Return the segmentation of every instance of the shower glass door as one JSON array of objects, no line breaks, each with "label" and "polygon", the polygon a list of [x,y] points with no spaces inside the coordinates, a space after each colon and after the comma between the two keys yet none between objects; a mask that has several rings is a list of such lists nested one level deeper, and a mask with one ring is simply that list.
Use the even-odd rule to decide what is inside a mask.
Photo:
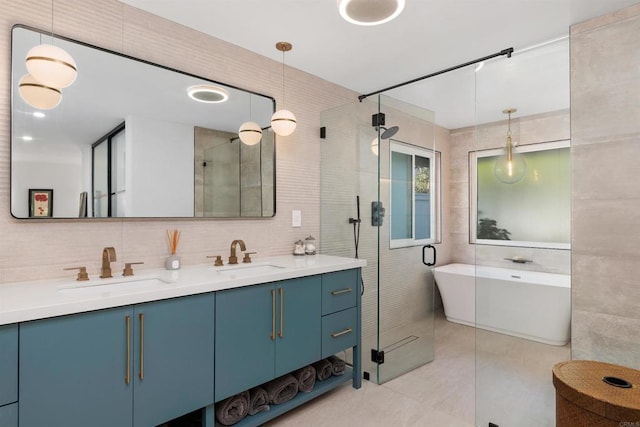
[{"label": "shower glass door", "polygon": [[434,350],[434,284],[432,272],[423,262],[432,263],[436,248],[424,246],[436,244],[440,237],[440,155],[434,144],[433,113],[383,96],[377,96],[325,111],[321,114],[321,126],[325,129],[321,152],[321,253],[366,259],[367,263],[362,272],[362,309],[363,365],[365,378],[380,384],[433,360]]},{"label": "shower glass door", "polygon": [[[476,74],[476,126],[471,139],[466,139],[475,149],[469,156],[470,222],[470,244],[475,247],[476,277],[475,281],[476,389],[476,426],[555,427],[555,392],[552,382],[552,368],[558,362],[570,359],[569,327],[571,289],[561,284],[571,273],[570,228],[570,187],[569,40],[565,38],[535,47],[515,51],[512,58],[500,58],[489,61]],[[513,145],[511,176],[506,176],[494,167],[502,159],[507,159],[506,150],[508,132]],[[525,98],[523,88],[534,88],[535,99]],[[517,155],[523,156],[523,174],[518,176]],[[463,142],[465,135],[458,132],[457,137]],[[508,119],[508,109],[516,109]]]}]

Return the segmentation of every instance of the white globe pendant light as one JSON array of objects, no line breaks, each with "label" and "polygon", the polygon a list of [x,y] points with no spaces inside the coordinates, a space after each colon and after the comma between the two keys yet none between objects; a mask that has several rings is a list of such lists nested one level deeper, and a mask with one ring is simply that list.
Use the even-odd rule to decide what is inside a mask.
[{"label": "white globe pendant light", "polygon": [[239,129],[239,137],[242,142],[248,146],[252,146],[257,144],[261,141],[262,135],[262,129],[258,124],[254,122],[249,121],[242,124]]},{"label": "white globe pendant light", "polygon": [[19,81],[19,92],[22,98],[31,106],[38,109],[50,109],[56,107],[60,102],[62,98],[62,92],[58,89],[43,84],[29,74],[25,74]]},{"label": "white globe pendant light", "polygon": [[67,87],[73,83],[77,76],[77,67],[75,62],[71,55],[61,48],[48,44],[39,44],[28,51],[26,58],[26,66],[31,76],[44,85],[50,87],[59,89]]},{"label": "white globe pendant light", "polygon": [[[297,124],[295,115],[290,110],[282,109],[277,111],[272,115],[271,122],[271,127],[278,136],[289,136],[295,131]],[[284,104],[285,93],[284,72],[285,68],[284,55],[286,51],[290,51],[292,49],[292,45],[287,42],[277,42],[275,48],[282,52],[283,58],[282,63],[283,69],[282,73],[283,79],[283,106]]]},{"label": "white globe pendant light", "polygon": [[292,134],[295,130],[297,125],[296,117],[291,111],[284,109],[276,111],[272,116],[271,121],[271,126],[273,130],[277,135],[282,136],[288,136]]}]

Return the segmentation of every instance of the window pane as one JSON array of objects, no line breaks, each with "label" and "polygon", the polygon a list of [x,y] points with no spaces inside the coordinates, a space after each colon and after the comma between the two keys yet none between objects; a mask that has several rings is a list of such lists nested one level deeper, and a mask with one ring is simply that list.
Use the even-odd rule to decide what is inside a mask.
[{"label": "window pane", "polygon": [[477,189],[477,238],[482,239],[550,243],[570,243],[570,152],[568,147],[548,150],[524,153],[527,169],[526,175],[521,181],[514,184],[503,184],[494,177],[493,170],[496,156],[478,158],[477,165],[478,184]]},{"label": "window pane", "polygon": [[413,185],[412,156],[403,153],[391,152],[391,239],[407,239],[412,237],[412,189]]},{"label": "window pane", "polygon": [[430,188],[430,159],[419,156],[415,156],[415,170],[414,168],[415,180],[414,186],[415,192],[415,239],[427,239],[431,237],[431,211]]}]

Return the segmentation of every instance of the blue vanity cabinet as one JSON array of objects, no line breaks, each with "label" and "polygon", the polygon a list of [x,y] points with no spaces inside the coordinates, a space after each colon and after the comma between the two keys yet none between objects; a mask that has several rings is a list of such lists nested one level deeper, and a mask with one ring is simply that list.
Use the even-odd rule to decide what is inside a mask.
[{"label": "blue vanity cabinet", "polygon": [[321,276],[310,276],[277,282],[233,289],[217,292],[216,299],[216,312],[215,399],[218,401],[268,381],[278,376],[319,360],[321,352]]},{"label": "blue vanity cabinet", "polygon": [[206,406],[213,404],[214,364],[214,294],[210,293],[140,304],[134,307],[134,316],[135,322],[133,346],[134,350],[133,425],[137,427],[154,426]]},{"label": "blue vanity cabinet", "polygon": [[127,335],[132,338],[133,309],[125,307],[20,323],[19,427],[63,426],[68,427],[106,427],[131,425],[133,408],[132,389],[133,373],[129,363],[133,355],[132,339],[127,342]]},{"label": "blue vanity cabinet", "polygon": [[123,427],[127,426],[146,427],[160,424],[213,403],[214,294],[209,293],[124,307],[22,323],[20,330],[19,427],[63,426],[68,427]]},{"label": "blue vanity cabinet", "polygon": [[0,326],[0,426],[5,427],[17,427],[17,410],[18,390],[18,324]]}]

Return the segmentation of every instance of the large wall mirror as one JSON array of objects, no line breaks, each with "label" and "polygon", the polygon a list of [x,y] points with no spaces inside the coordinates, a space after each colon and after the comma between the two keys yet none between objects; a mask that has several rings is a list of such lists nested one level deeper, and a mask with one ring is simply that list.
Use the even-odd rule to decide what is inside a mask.
[{"label": "large wall mirror", "polygon": [[[87,218],[205,217],[209,218],[270,217],[275,214],[275,137],[268,124],[276,106],[273,98],[232,87],[99,48],[22,26],[12,28],[11,213],[14,217]],[[75,82],[62,90],[62,100],[53,109],[38,109],[26,102],[19,92],[19,81],[27,72],[25,61],[28,50],[41,43],[52,44],[66,50],[76,61],[78,72]],[[200,85],[212,85],[228,95],[227,101],[214,103],[199,102],[188,96],[188,89]],[[246,145],[238,139],[238,128],[246,121],[254,122],[264,129],[261,141],[255,145]]]}]

